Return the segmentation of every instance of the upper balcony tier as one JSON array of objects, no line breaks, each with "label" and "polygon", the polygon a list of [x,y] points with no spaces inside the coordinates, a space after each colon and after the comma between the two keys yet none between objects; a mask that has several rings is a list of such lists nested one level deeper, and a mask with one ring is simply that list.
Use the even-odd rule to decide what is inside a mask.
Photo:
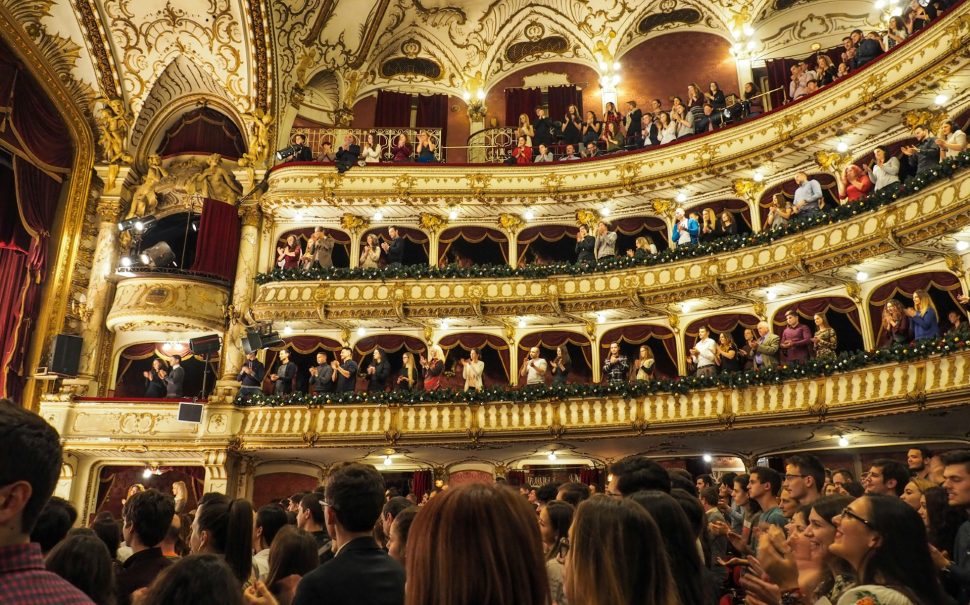
[{"label": "upper balcony tier", "polygon": [[459,221],[496,221],[501,213],[522,214],[531,209],[537,223],[611,200],[613,217],[641,209],[648,200],[673,201],[682,193],[697,202],[734,195],[734,180],[751,179],[756,169],[771,166],[764,187],[789,180],[795,171],[812,167],[818,152],[830,153],[838,140],[850,145],[849,159],[861,158],[875,145],[905,137],[914,122],[933,118],[927,110],[941,90],[953,97],[947,108],[953,116],[963,109],[970,71],[963,68],[970,59],[965,49],[970,43],[970,4],[964,3],[943,17],[931,27],[845,79],[765,115],[731,127],[659,147],[610,155],[600,159],[527,166],[483,165],[368,165],[340,174],[331,166],[292,163],[278,166],[268,176],[268,188],[259,205],[281,225],[310,221],[336,226],[342,214],[349,212],[369,219],[379,206],[382,223],[417,224],[419,213],[449,214],[449,209],[460,208]]}]

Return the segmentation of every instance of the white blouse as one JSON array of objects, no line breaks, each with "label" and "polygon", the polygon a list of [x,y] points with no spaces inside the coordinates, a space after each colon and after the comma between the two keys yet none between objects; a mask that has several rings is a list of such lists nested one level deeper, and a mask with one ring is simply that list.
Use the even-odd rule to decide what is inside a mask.
[{"label": "white blouse", "polygon": [[362,152],[362,158],[365,163],[377,163],[381,161],[382,146],[378,144],[374,147],[366,147]]}]

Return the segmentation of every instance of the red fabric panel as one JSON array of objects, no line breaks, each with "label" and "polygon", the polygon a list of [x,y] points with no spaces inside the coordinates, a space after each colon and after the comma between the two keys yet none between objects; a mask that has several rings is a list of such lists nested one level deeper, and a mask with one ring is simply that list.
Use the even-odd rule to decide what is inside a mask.
[{"label": "red fabric panel", "polygon": [[19,251],[26,254],[30,251],[32,238],[25,228],[21,219],[17,200],[14,173],[13,168],[4,164],[0,164],[0,247]]},{"label": "red fabric panel", "polygon": [[580,470],[580,483],[587,485],[599,485],[600,479],[600,469],[596,468],[585,468]]},{"label": "red fabric panel", "polygon": [[[441,145],[445,145],[447,140],[448,116],[449,112],[448,95],[442,94],[435,94],[431,95],[418,95],[416,122],[416,128],[441,128]],[[446,158],[446,150],[441,149],[442,159]]]},{"label": "red fabric panel", "polygon": [[526,472],[522,470],[508,470],[506,474],[506,480],[510,486],[526,486]]},{"label": "red fabric panel", "polygon": [[674,365],[676,366],[676,341],[672,331],[667,327],[652,325],[635,325],[616,328],[610,330],[604,334],[600,340],[602,350],[608,350],[613,341],[618,341],[638,345],[643,343],[652,338],[660,340]]},{"label": "red fabric panel", "polygon": [[611,221],[607,221],[611,229],[628,236],[640,234],[643,230],[662,232],[666,231],[667,227],[662,219],[655,217],[630,217]]},{"label": "red fabric panel", "polygon": [[486,238],[499,243],[508,243],[508,239],[506,235],[497,229],[477,226],[464,226],[446,229],[439,237],[439,242],[450,243],[455,241],[460,238],[472,243],[477,243]]},{"label": "red fabric panel", "polygon": [[542,93],[540,88],[510,88],[505,90],[505,100],[506,104],[505,117],[505,127],[516,128],[518,125],[520,115],[525,114],[529,116],[530,124],[535,118],[535,109],[542,105]]},{"label": "red fabric panel", "polygon": [[156,343],[142,343],[138,344],[134,344],[127,347],[121,352],[121,357],[125,359],[144,359],[156,354],[156,351],[161,352],[161,345]]},{"label": "red fabric panel", "polygon": [[416,501],[420,503],[424,494],[429,493],[434,486],[434,481],[433,472],[429,470],[414,471],[412,476],[411,491],[414,494]]},{"label": "red fabric panel", "polygon": [[578,230],[578,226],[574,225],[543,225],[526,228],[520,233],[517,239],[518,245],[529,244],[540,238],[548,242],[556,242],[564,238],[569,238],[575,240]]},{"label": "red fabric panel", "polygon": [[177,122],[167,130],[156,152],[162,156],[197,152],[218,153],[226,158],[237,159],[246,152],[245,142],[241,132],[233,120],[216,110],[206,107],[202,107],[188,112],[181,116]]},{"label": "red fabric panel", "polygon": [[783,89],[769,95],[771,102],[773,108],[778,108],[784,103],[787,97],[787,92],[791,77],[790,73],[791,67],[797,63],[798,59],[777,58],[779,59],[766,59],[765,64],[767,70],[769,86],[769,91],[779,87]]},{"label": "red fabric panel", "polygon": [[32,241],[28,260],[30,269],[43,275],[46,270],[46,262],[48,243],[62,184],[49,177],[47,174],[20,158],[14,158],[14,165],[17,200],[25,225],[35,236]]},{"label": "red fabric panel", "polygon": [[331,351],[329,352],[340,351],[343,347],[339,342],[330,338],[319,336],[296,336],[283,338],[285,345],[281,347],[273,347],[272,350],[276,351],[287,348],[302,354],[312,353],[318,350]]},{"label": "red fabric panel", "polygon": [[406,127],[410,125],[410,117],[412,96],[408,93],[380,90],[377,95],[374,124],[375,127]]},{"label": "red fabric panel", "polygon": [[0,397],[9,397],[16,401],[15,394],[10,390],[11,383],[18,384],[19,378],[9,362],[17,343],[17,335],[21,317],[23,297],[28,275],[27,268],[27,256],[21,252],[0,248],[0,284],[4,284],[0,291],[0,369]]},{"label": "red fabric panel", "polygon": [[[467,351],[478,349],[481,353],[483,348],[487,347],[495,351],[501,362],[504,375],[491,372],[487,360],[484,378],[492,377],[494,379],[507,383],[510,375],[509,360],[510,356],[508,343],[500,336],[478,333],[461,333],[447,335],[440,340],[438,344],[447,354],[451,349],[459,347]],[[456,380],[462,372],[460,366],[456,366]],[[462,378],[457,388],[464,388],[464,382]]]},{"label": "red fabric panel", "polygon": [[191,270],[217,276],[232,283],[237,263],[240,238],[240,219],[235,206],[219,201],[206,198],[204,203],[196,246],[195,258]]},{"label": "red fabric panel", "polygon": [[425,354],[427,347],[425,343],[416,337],[398,334],[386,334],[384,335],[367,336],[356,343],[354,347],[355,356],[358,360],[373,352],[374,349],[379,348],[385,353],[394,353],[401,350],[402,348],[415,354]]},{"label": "red fabric panel", "polygon": [[893,280],[877,288],[869,297],[869,303],[871,307],[883,306],[897,291],[911,297],[913,292],[919,289],[926,289],[931,286],[935,286],[943,290],[958,290],[960,286],[959,279],[952,273],[940,271],[907,276]]},{"label": "red fabric panel", "polygon": [[[576,105],[580,116],[584,114],[582,94],[575,85],[549,86],[547,93],[549,110],[547,116],[553,121],[561,121],[567,113],[569,105]],[[534,120],[535,113],[534,108],[529,112],[530,120]]]},{"label": "red fabric panel", "polygon": [[801,316],[810,320],[818,313],[824,313],[835,312],[847,315],[851,323],[861,332],[861,325],[857,306],[852,300],[844,297],[822,297],[804,300],[789,304],[783,307],[776,312],[773,319],[773,323],[777,331],[786,324],[785,314],[793,308]]},{"label": "red fabric panel", "polygon": [[733,331],[739,324],[747,328],[755,329],[760,320],[758,317],[748,314],[722,314],[698,319],[689,324],[685,332],[685,336],[697,338],[698,330],[701,326],[706,326],[715,333],[728,332]]},{"label": "red fabric panel", "polygon": [[268,504],[275,499],[287,498],[298,492],[310,492],[319,486],[319,482],[315,477],[298,473],[276,472],[256,476],[253,480],[253,494],[252,501],[255,509]]}]

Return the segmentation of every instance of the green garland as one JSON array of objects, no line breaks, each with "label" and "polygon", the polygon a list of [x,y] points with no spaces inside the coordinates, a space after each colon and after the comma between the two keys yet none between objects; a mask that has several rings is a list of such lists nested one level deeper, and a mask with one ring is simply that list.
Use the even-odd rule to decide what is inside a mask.
[{"label": "green garland", "polygon": [[724,373],[706,377],[696,376],[618,384],[570,384],[519,388],[493,387],[479,391],[460,391],[445,389],[430,391],[398,391],[333,393],[314,395],[294,393],[283,396],[258,394],[245,397],[236,403],[243,407],[318,406],[340,404],[410,405],[424,403],[454,403],[481,404],[501,402],[526,403],[549,400],[619,397],[627,399],[662,393],[686,394],[694,390],[714,388],[744,389],[748,387],[775,384],[791,380],[822,377],[880,364],[908,362],[970,349],[970,334],[958,334],[869,352],[845,352],[831,360],[812,360],[804,364],[784,365],[769,369]]},{"label": "green garland", "polygon": [[912,177],[898,187],[884,188],[854,203],[844,204],[810,217],[795,217],[785,228],[763,230],[759,233],[726,236],[711,242],[665,250],[641,259],[617,257],[593,264],[556,263],[513,268],[507,265],[474,265],[470,267],[451,265],[442,268],[425,265],[408,265],[375,269],[347,268],[276,269],[270,272],[258,274],[255,278],[257,284],[281,281],[332,281],[355,280],[513,278],[537,279],[558,276],[575,276],[669,263],[704,256],[735,251],[747,247],[769,244],[789,235],[823,225],[827,225],[878,209],[917,192],[936,182],[953,176],[957,171],[970,167],[970,149],[955,157],[944,160],[940,166],[924,174]]}]

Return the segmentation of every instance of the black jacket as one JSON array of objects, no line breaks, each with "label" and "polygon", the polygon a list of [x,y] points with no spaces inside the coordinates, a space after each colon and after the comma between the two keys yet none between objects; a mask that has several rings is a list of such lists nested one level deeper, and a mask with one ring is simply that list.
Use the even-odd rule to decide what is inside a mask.
[{"label": "black jacket", "polygon": [[164,380],[167,390],[166,397],[171,398],[179,398],[183,396],[183,385],[185,374],[185,370],[179,365],[172,368]]},{"label": "black jacket", "polygon": [[367,374],[366,377],[368,382],[367,389],[368,392],[376,392],[385,390],[387,381],[390,371],[390,367],[387,361],[383,360],[379,363],[370,365],[375,368],[374,374]]},{"label": "black jacket", "polygon": [[380,549],[372,537],[361,537],[353,540],[343,546],[333,559],[302,577],[297,589],[292,605],[316,605],[324,603],[328,605],[404,605],[405,572],[402,566]]},{"label": "black jacket", "polygon": [[642,112],[638,107],[627,114],[626,125],[627,140],[633,139],[638,141],[642,139]]},{"label": "black jacket", "polygon": [[909,156],[909,161],[910,165],[916,168],[917,175],[933,169],[940,165],[940,149],[933,137],[927,136],[924,140],[917,145],[918,149],[917,153]]},{"label": "black jacket", "polygon": [[883,52],[879,42],[868,38],[863,38],[856,47],[856,55],[853,62],[853,66],[856,70],[878,57]]},{"label": "black jacket", "polygon": [[553,127],[552,123],[547,116],[537,120],[533,125],[534,129],[533,144],[536,148],[541,144],[551,146],[555,139],[552,135],[551,131]]},{"label": "black jacket", "polygon": [[577,241],[575,249],[577,257],[577,263],[591,263],[595,262],[595,256],[594,252],[595,248],[595,238],[588,234],[583,240]]},{"label": "black jacket", "polygon": [[274,391],[276,395],[282,395],[292,393],[294,389],[294,381],[298,367],[291,361],[279,365],[276,372],[278,378],[275,382]]},{"label": "black jacket", "polygon": [[335,157],[337,162],[340,163],[352,164],[358,162],[361,151],[360,146],[356,144],[351,144],[347,149],[340,147],[337,152]]},{"label": "black jacket", "polygon": [[263,364],[258,360],[251,361],[247,360],[243,363],[243,367],[251,367],[253,370],[253,375],[240,371],[236,379],[241,382],[242,386],[246,386],[257,387],[261,386],[264,377],[265,369]]},{"label": "black jacket", "polygon": [[388,242],[389,247],[386,253],[388,264],[403,264],[404,258],[405,245],[404,238],[400,236]]},{"label": "black jacket", "polygon": [[312,151],[310,148],[304,145],[300,145],[296,151],[293,157],[293,161],[312,161],[313,158]]}]

